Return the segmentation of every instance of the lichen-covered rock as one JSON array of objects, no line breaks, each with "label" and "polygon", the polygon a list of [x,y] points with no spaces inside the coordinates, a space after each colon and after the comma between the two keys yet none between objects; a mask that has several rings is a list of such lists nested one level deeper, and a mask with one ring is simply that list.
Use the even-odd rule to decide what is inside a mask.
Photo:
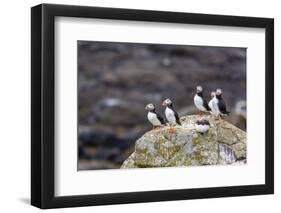
[{"label": "lichen-covered rock", "polygon": [[[181,118],[182,126],[176,126],[172,134],[167,131],[167,127],[163,127],[156,130],[152,130],[146,133],[136,141],[135,147],[135,151],[123,164],[121,168],[166,167],[196,166],[201,165],[234,164],[238,165],[246,163],[246,133],[233,125],[221,119],[216,119],[212,116],[208,115],[201,116],[195,115],[185,116]],[[210,122],[211,126],[209,130],[203,134],[196,131],[194,124],[197,120],[202,118],[206,119]]]},{"label": "lichen-covered rock", "polygon": [[135,164],[134,157],[135,153],[132,153],[123,163],[121,168],[137,168],[137,166]]}]

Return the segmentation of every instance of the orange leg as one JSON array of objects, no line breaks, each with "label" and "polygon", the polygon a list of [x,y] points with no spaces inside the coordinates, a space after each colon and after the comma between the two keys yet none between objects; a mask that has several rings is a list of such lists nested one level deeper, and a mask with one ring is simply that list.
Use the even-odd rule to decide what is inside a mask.
[{"label": "orange leg", "polygon": [[173,134],[174,133],[174,129],[175,128],[171,127],[168,129],[168,133]]},{"label": "orange leg", "polygon": [[172,127],[169,123],[168,133],[170,134],[174,133],[174,127]]}]

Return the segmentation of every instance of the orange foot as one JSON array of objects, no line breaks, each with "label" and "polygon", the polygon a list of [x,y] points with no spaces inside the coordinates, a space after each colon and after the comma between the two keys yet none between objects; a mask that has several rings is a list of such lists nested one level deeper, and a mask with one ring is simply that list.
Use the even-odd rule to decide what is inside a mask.
[{"label": "orange foot", "polygon": [[175,133],[174,132],[174,128],[173,127],[169,127],[168,129],[168,133],[171,134]]}]

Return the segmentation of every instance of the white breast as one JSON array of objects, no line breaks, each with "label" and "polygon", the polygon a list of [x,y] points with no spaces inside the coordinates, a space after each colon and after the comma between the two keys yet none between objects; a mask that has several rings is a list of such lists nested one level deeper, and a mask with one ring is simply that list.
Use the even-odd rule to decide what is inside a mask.
[{"label": "white breast", "polygon": [[156,114],[151,112],[148,112],[147,116],[148,120],[152,123],[153,126],[161,126],[161,123],[158,119]]},{"label": "white breast", "polygon": [[213,105],[214,111],[217,115],[218,114],[220,113],[218,105],[218,100],[215,96],[212,100],[213,100]]},{"label": "white breast", "polygon": [[211,110],[211,113],[214,114],[218,114],[217,105],[215,102],[215,99],[217,98],[213,97],[209,102],[208,104]]},{"label": "white breast", "polygon": [[176,119],[174,113],[174,111],[167,107],[166,107],[165,111],[165,115],[169,123],[172,124],[176,123]]},{"label": "white breast", "polygon": [[194,97],[194,103],[197,108],[201,111],[206,111],[206,110],[203,106],[203,99],[199,96],[196,94]]}]

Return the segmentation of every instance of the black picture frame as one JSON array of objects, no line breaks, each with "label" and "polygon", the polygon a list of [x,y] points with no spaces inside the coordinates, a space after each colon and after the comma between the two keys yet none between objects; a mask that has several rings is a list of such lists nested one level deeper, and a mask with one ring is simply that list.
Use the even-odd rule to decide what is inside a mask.
[{"label": "black picture frame", "polygon": [[[71,207],[97,205],[129,203],[164,201],[175,200],[237,196],[268,194],[274,193],[274,20],[270,18],[264,18],[233,16],[155,11],[123,9],[104,8],[98,7],[77,6],[42,4],[31,8],[31,102],[31,204],[43,209],[50,208]],[[64,196],[56,197],[54,194],[55,187],[54,152],[55,114],[54,62],[55,56],[54,52],[55,48],[54,43],[54,21],[57,16],[69,17],[92,18],[170,23],[195,24],[205,25],[230,26],[256,28],[264,28],[266,33],[266,40],[265,57],[266,63],[265,67],[266,73],[265,83],[266,87],[266,109],[265,164],[265,184],[258,185],[232,186],[208,188],[153,191],[122,193]]]}]

